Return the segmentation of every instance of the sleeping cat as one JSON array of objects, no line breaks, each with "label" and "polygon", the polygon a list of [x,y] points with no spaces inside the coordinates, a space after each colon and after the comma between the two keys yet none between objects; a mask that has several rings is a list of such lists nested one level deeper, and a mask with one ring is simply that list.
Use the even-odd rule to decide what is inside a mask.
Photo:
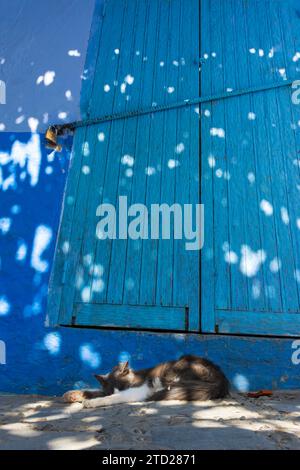
[{"label": "sleeping cat", "polygon": [[123,403],[168,400],[178,400],[189,401],[217,399],[226,397],[229,392],[229,382],[219,367],[206,359],[191,355],[184,355],[178,360],[166,362],[151,368],[135,371],[130,368],[128,362],[122,363],[115,367],[108,374],[95,376],[102,386],[102,390],[75,390],[64,393],[63,399],[68,402],[82,402],[84,407],[93,408]]}]

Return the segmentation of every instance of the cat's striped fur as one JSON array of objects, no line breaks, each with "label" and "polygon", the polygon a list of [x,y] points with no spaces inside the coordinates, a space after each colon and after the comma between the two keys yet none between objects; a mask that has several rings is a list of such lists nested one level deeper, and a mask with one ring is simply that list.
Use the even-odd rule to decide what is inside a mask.
[{"label": "cat's striped fur", "polygon": [[138,401],[182,400],[187,401],[206,400],[224,398],[229,394],[229,383],[221,369],[209,360],[192,355],[184,355],[178,360],[165,362],[154,367],[137,371],[132,370],[127,362],[118,365],[107,375],[95,375],[103,389],[98,391],[93,390],[71,391],[64,394],[64,400],[69,402],[82,401],[85,407],[94,407]]}]

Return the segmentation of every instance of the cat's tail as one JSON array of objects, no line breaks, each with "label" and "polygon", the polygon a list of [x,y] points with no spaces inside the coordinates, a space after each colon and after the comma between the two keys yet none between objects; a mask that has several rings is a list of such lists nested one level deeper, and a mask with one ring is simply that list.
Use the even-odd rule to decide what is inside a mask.
[{"label": "cat's tail", "polygon": [[229,395],[229,384],[226,378],[222,380],[210,383],[211,382],[194,381],[177,383],[156,392],[147,399],[150,401],[172,400],[191,401],[203,401],[224,398]]}]

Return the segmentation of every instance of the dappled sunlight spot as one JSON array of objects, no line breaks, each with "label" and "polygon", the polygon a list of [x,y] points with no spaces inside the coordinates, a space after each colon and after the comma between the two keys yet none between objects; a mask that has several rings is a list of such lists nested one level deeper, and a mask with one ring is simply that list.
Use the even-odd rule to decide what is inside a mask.
[{"label": "dappled sunlight spot", "polygon": [[261,284],[259,280],[255,279],[253,282],[252,287],[252,297],[256,300],[260,297],[261,293]]},{"label": "dappled sunlight spot", "polygon": [[297,218],[296,223],[297,228],[300,230],[300,218]]},{"label": "dappled sunlight spot", "polygon": [[63,120],[65,120],[67,118],[68,114],[67,112],[62,111],[58,113],[58,119]]},{"label": "dappled sunlight spot", "polygon": [[91,300],[91,293],[90,288],[91,287],[88,286],[84,287],[81,291],[81,298],[83,302],[90,302]]},{"label": "dappled sunlight spot", "polygon": [[271,272],[276,273],[281,269],[281,260],[278,258],[276,257],[272,260],[271,261],[269,267]]},{"label": "dappled sunlight spot", "polygon": [[224,259],[227,263],[232,264],[237,264],[238,262],[238,255],[232,250],[231,250],[228,242],[224,242],[222,246],[222,250],[224,251]]},{"label": "dappled sunlight spot", "polygon": [[252,251],[250,247],[244,244],[241,248],[241,255],[242,255],[240,263],[240,270],[245,276],[249,277],[253,277],[255,276],[266,259],[266,254],[264,250]]},{"label": "dappled sunlight spot", "polygon": [[82,266],[79,266],[77,269],[75,279],[75,286],[79,291],[82,288],[84,281],[83,277],[84,273]]},{"label": "dappled sunlight spot", "polygon": [[64,241],[62,244],[62,251],[65,255],[69,253],[70,249],[70,245],[69,241]]},{"label": "dappled sunlight spot", "polygon": [[38,128],[39,122],[39,120],[33,117],[29,117],[27,123],[28,121],[28,125],[32,133],[36,133]]},{"label": "dappled sunlight spot", "polygon": [[300,269],[296,269],[294,272],[294,277],[297,283],[300,284]]},{"label": "dappled sunlight spot", "polygon": [[17,262],[23,262],[26,260],[27,252],[27,246],[25,242],[23,241],[18,241],[18,247],[16,253],[15,258]]},{"label": "dappled sunlight spot", "polygon": [[215,173],[217,178],[221,178],[223,175],[223,171],[220,167],[219,169],[217,169]]},{"label": "dappled sunlight spot", "polygon": [[49,246],[52,239],[52,230],[49,226],[41,225],[36,228],[34,237],[32,253],[31,258],[31,267],[37,271],[43,273],[48,271],[49,266],[49,262],[41,259],[44,252]]},{"label": "dappled sunlight spot", "polygon": [[97,137],[99,142],[104,142],[105,138],[105,136],[104,132],[99,132]]},{"label": "dappled sunlight spot", "polygon": [[102,360],[101,362],[101,357],[99,353],[95,351],[94,350],[92,345],[88,344],[83,344],[79,349],[79,355],[81,360],[86,364],[92,368],[96,368],[100,367]]},{"label": "dappled sunlight spot", "polygon": [[103,276],[104,272],[104,267],[100,264],[95,264],[90,270],[90,274],[93,274],[93,276],[98,277],[99,277]]},{"label": "dappled sunlight spot", "polygon": [[109,84],[105,84],[103,88],[104,90],[104,92],[108,93],[110,91],[110,87]]},{"label": "dappled sunlight spot", "polygon": [[0,186],[4,192],[10,188],[15,189],[16,187],[16,180],[18,167],[24,171],[19,175],[22,181],[26,179],[27,175],[30,177],[30,182],[31,186],[35,186],[38,182],[41,162],[42,157],[40,145],[40,136],[36,133],[32,133],[28,142],[24,143],[17,140],[13,143],[10,153],[6,152],[0,152],[0,164],[3,169],[7,170],[9,174],[7,177],[1,176],[2,172],[0,174]]},{"label": "dappled sunlight spot", "polygon": [[294,165],[300,168],[300,160],[296,159],[294,159],[293,162]]},{"label": "dappled sunlight spot", "polygon": [[0,231],[3,235],[7,234],[10,230],[12,222],[12,220],[11,219],[7,217],[4,217],[0,219]]},{"label": "dappled sunlight spot", "polygon": [[51,151],[47,156],[47,159],[49,163],[52,163],[54,161],[56,153],[55,149],[52,153]]},{"label": "dappled sunlight spot", "polygon": [[131,168],[127,168],[129,169],[126,169],[125,173],[126,177],[130,178],[131,177],[133,176],[133,170]]},{"label": "dappled sunlight spot", "polygon": [[264,213],[267,216],[271,216],[273,213],[273,207],[270,202],[266,201],[268,200],[263,199],[260,203],[260,208]]},{"label": "dappled sunlight spot", "polygon": [[82,173],[85,175],[89,175],[91,171],[89,166],[88,165],[84,165],[82,168]]},{"label": "dappled sunlight spot", "polygon": [[237,255],[234,251],[230,250],[224,254],[224,258],[227,263],[232,264],[237,264],[238,262],[238,257]]},{"label": "dappled sunlight spot", "polygon": [[48,165],[45,169],[45,173],[48,175],[51,175],[52,174],[54,170],[53,171],[53,167],[49,166]]},{"label": "dappled sunlight spot", "polygon": [[89,143],[90,142],[86,141],[82,144],[82,152],[84,157],[88,157],[90,154],[90,150]]},{"label": "dappled sunlight spot", "polygon": [[81,53],[76,49],[72,50],[70,50],[68,51],[68,55],[71,57],[77,57],[77,58],[81,56]]},{"label": "dappled sunlight spot", "polygon": [[123,82],[120,87],[120,92],[123,94],[125,94],[126,90],[126,83]]},{"label": "dappled sunlight spot", "polygon": [[17,117],[15,121],[16,124],[18,125],[24,122],[25,120],[25,115],[20,115],[22,116]]},{"label": "dappled sunlight spot", "polygon": [[234,385],[239,392],[245,392],[249,391],[249,387],[250,385],[248,380],[244,375],[240,374],[235,374],[232,381]]},{"label": "dappled sunlight spot", "polygon": [[247,176],[247,178],[249,182],[251,185],[254,184],[255,180],[255,174],[253,172],[249,172]]},{"label": "dappled sunlight spot", "polygon": [[208,164],[210,168],[214,168],[216,165],[216,160],[214,156],[213,155],[209,155],[208,160]]},{"label": "dappled sunlight spot", "polygon": [[293,62],[297,62],[300,58],[300,52],[297,51],[294,55],[292,59]]},{"label": "dappled sunlight spot", "polygon": [[274,57],[274,53],[275,53],[273,46],[269,51],[268,56],[269,58],[273,58]]},{"label": "dappled sunlight spot", "polygon": [[279,71],[278,72],[281,77],[285,80],[287,79],[286,74],[286,70],[285,68],[281,68],[277,70]]},{"label": "dappled sunlight spot", "polygon": [[46,71],[44,75],[41,75],[37,78],[36,83],[38,85],[42,83],[44,83],[45,86],[49,86],[50,85],[54,82],[55,76],[56,75],[54,71]]},{"label": "dappled sunlight spot", "polygon": [[0,132],[1,132],[5,131],[6,127],[4,123],[0,123]]},{"label": "dappled sunlight spot", "polygon": [[167,89],[167,93],[170,94],[174,93],[175,89],[176,88],[172,86],[168,86]]},{"label": "dappled sunlight spot", "polygon": [[134,165],[134,157],[130,155],[126,154],[123,157],[122,155],[121,162],[122,164],[131,167]]},{"label": "dappled sunlight spot", "polygon": [[65,96],[68,101],[72,101],[73,99],[72,93],[71,90],[66,90],[65,95]]},{"label": "dappled sunlight spot", "polygon": [[288,225],[290,221],[288,212],[286,208],[285,207],[281,207],[281,216],[282,222],[286,225]]},{"label": "dappled sunlight spot", "polygon": [[21,207],[20,206],[16,204],[17,205],[13,205],[11,208],[11,212],[13,215],[17,215],[20,214],[21,210]]},{"label": "dappled sunlight spot", "polygon": [[61,335],[56,332],[52,332],[47,334],[44,338],[43,342],[44,346],[48,352],[52,355],[56,355],[59,353],[61,346]]},{"label": "dappled sunlight spot", "polygon": [[216,136],[220,138],[225,138],[225,130],[222,128],[216,128],[214,127],[210,129],[210,135],[212,136]]},{"label": "dappled sunlight spot", "polygon": [[169,169],[173,169],[179,166],[180,164],[181,163],[177,160],[173,159],[169,159],[168,162],[168,167]]},{"label": "dappled sunlight spot", "polygon": [[256,114],[253,112],[249,112],[248,115],[248,119],[251,120],[255,120],[256,118]]},{"label": "dappled sunlight spot", "polygon": [[[156,173],[156,169],[153,167],[146,167],[145,169],[145,173],[147,176],[151,176],[155,174]],[[300,229],[300,225],[299,223],[299,227]],[[300,222],[300,219],[299,220]]]},{"label": "dappled sunlight spot", "polygon": [[104,291],[105,285],[104,281],[101,279],[97,279],[93,281],[92,287],[92,291],[98,293],[100,293]]},{"label": "dappled sunlight spot", "polygon": [[9,314],[11,309],[10,303],[9,302],[6,296],[0,296],[0,316],[5,316]]},{"label": "dappled sunlight spot", "polygon": [[92,254],[86,254],[83,258],[83,264],[88,267],[91,266],[92,262]]},{"label": "dappled sunlight spot", "polygon": [[134,77],[131,75],[129,74],[125,76],[124,81],[126,83],[129,85],[132,85],[134,82]]},{"label": "dappled sunlight spot", "polygon": [[114,53],[115,55],[119,55],[120,54],[120,50],[121,49],[118,48],[114,49]]},{"label": "dappled sunlight spot", "polygon": [[211,113],[209,109],[205,109],[203,113],[205,117],[210,117],[211,115]]},{"label": "dappled sunlight spot", "polygon": [[180,154],[184,152],[185,147],[184,143],[180,142],[182,143],[177,144],[175,148],[175,152],[176,154]]}]

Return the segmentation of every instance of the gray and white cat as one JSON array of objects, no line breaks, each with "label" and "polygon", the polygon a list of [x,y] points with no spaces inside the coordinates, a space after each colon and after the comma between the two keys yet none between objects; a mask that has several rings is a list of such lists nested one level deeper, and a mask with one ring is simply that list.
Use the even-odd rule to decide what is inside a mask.
[{"label": "gray and white cat", "polygon": [[226,397],[229,392],[229,383],[221,369],[210,361],[206,359],[191,355],[184,355],[180,359],[163,363],[151,368],[135,371],[130,368],[128,362],[122,363],[112,369],[112,371],[104,375],[94,375],[100,383],[103,390],[75,390],[64,393],[63,399],[68,402],[82,402],[84,407],[92,408],[124,403],[167,400],[179,400],[188,401],[220,399]]}]

